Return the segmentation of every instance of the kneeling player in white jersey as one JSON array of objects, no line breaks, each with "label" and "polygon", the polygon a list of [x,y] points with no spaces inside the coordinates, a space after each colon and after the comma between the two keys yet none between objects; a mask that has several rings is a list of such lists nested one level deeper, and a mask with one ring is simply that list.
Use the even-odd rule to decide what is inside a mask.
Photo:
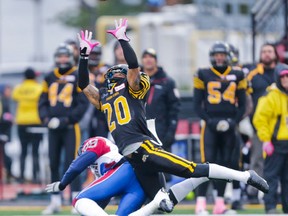
[{"label": "kneeling player in white jersey", "polygon": [[[47,185],[45,190],[50,193],[57,192],[64,190],[73,180],[77,176],[88,167],[91,167],[100,177],[95,180],[78,194],[73,201],[73,205],[80,214],[88,216],[101,216],[108,215],[103,209],[108,203],[110,199],[115,196],[121,196],[121,200],[117,210],[116,214],[120,216],[128,215],[135,216],[142,216],[151,215],[156,209],[160,208],[173,209],[173,204],[169,204],[169,196],[165,190],[160,190],[152,201],[144,207],[139,209],[143,204],[146,198],[145,194],[140,185],[134,173],[132,166],[126,161],[122,155],[118,153],[118,147],[109,140],[103,137],[93,137],[85,141],[80,148],[80,155],[71,164],[60,181],[52,183]],[[193,190],[200,184],[209,180],[205,177],[200,178],[190,178],[171,187],[169,191],[174,194],[175,198],[179,202],[185,197],[188,192]]]},{"label": "kneeling player in white jersey", "polygon": [[146,198],[145,194],[136,178],[132,167],[118,151],[118,147],[109,140],[103,137],[94,137],[86,140],[82,145],[80,155],[71,164],[60,181],[47,185],[46,190],[48,192],[56,192],[64,190],[75,178],[77,176],[88,167],[92,168],[99,177],[97,178],[74,198],[73,205],[80,214],[87,215],[91,215],[95,214],[102,215],[98,213],[104,210],[100,207],[104,207],[113,196],[121,196],[121,201],[116,214],[119,215],[126,215],[140,208]]}]

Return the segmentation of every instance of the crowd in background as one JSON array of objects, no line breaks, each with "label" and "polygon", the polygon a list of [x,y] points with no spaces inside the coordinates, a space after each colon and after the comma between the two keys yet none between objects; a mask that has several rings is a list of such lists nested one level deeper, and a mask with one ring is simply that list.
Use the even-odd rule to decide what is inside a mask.
[{"label": "crowd in background", "polygon": [[[211,62],[211,67],[199,70],[196,74],[194,80],[194,107],[195,111],[201,121],[200,152],[202,163],[211,162],[229,166],[234,169],[254,169],[267,180],[270,186],[270,192],[264,196],[264,201],[266,213],[275,213],[279,195],[283,204],[283,212],[288,213],[288,71],[288,66],[279,62],[277,53],[273,44],[264,44],[261,49],[259,63],[243,65],[239,62],[239,52],[233,45],[222,42],[214,44],[207,56]],[[5,179],[7,183],[15,182],[24,183],[29,181],[25,176],[25,167],[27,155],[31,145],[32,163],[32,183],[41,184],[39,165],[39,147],[46,129],[48,129],[48,145],[51,175],[51,181],[57,181],[63,172],[77,155],[77,151],[81,143],[89,137],[100,136],[111,138],[104,115],[87,101],[77,84],[77,71],[79,52],[78,43],[72,40],[68,40],[55,50],[55,68],[45,78],[41,84],[36,81],[37,73],[33,68],[23,69],[23,82],[15,87],[1,85],[0,122],[0,143],[4,156],[4,163],[6,172]],[[143,51],[141,58],[141,70],[150,76],[151,87],[147,99],[147,118],[156,118],[156,130],[165,150],[170,151],[175,139],[180,105],[180,96],[173,79],[167,75],[164,69],[157,64],[157,52],[150,48]],[[101,46],[96,46],[91,52],[88,63],[90,82],[98,88],[105,86],[104,75],[110,66],[101,58],[102,52]],[[11,168],[13,162],[4,149],[11,139],[11,125],[16,125],[21,148],[20,163],[20,175],[16,177]],[[232,209],[236,210],[243,209],[242,202],[243,193],[246,193],[251,203],[262,203],[263,195],[249,187],[244,188],[238,183],[233,184]],[[214,181],[213,185],[217,192],[213,213],[221,214],[229,210],[225,203],[224,194],[226,186],[225,182]],[[206,213],[206,196],[208,185],[200,187],[197,193],[196,208],[196,214]],[[53,214],[60,210],[61,202],[61,194],[51,194],[51,204],[41,213],[46,214]],[[126,64],[121,47],[117,41],[114,47],[115,64]],[[80,189],[84,179],[79,178],[71,187],[71,197],[75,196]],[[16,112],[10,108],[11,101],[16,102]],[[166,175],[167,181],[171,180],[171,176]],[[63,78],[64,73],[68,75]]]}]

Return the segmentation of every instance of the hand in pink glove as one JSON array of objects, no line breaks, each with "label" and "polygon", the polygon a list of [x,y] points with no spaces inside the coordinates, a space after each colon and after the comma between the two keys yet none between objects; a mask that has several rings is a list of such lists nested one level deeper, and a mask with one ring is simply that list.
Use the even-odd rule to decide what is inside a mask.
[{"label": "hand in pink glove", "polygon": [[5,113],[3,113],[3,119],[6,121],[12,122],[13,120],[13,115],[11,113],[7,112]]},{"label": "hand in pink glove", "polygon": [[101,43],[97,42],[93,43],[92,40],[92,32],[90,32],[87,30],[84,31],[86,32],[82,31],[81,32],[81,37],[79,33],[78,34],[78,38],[80,46],[80,55],[83,56],[88,56],[93,48]]},{"label": "hand in pink glove", "polygon": [[107,30],[107,33],[109,33],[113,35],[113,36],[119,40],[124,40],[129,42],[130,40],[126,35],[126,30],[128,26],[127,22],[128,22],[127,18],[124,18],[119,20],[119,25],[116,19],[115,22],[115,30]]},{"label": "hand in pink glove", "polygon": [[263,142],[263,151],[266,152],[267,156],[271,156],[273,154],[274,150],[274,146],[271,141],[267,141],[269,142]]}]

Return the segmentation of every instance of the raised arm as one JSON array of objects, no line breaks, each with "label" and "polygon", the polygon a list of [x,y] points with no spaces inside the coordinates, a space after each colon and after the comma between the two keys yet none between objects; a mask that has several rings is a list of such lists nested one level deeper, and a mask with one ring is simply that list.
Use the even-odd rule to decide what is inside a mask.
[{"label": "raised arm", "polygon": [[94,86],[89,83],[88,59],[88,57],[92,49],[99,44],[98,42],[94,43],[91,42],[92,36],[92,32],[88,32],[86,29],[85,34],[82,30],[81,32],[81,36],[79,33],[78,36],[79,41],[80,45],[80,57],[78,71],[79,75],[78,84],[79,87],[83,92],[91,103],[98,109],[100,109],[100,97],[99,90]]},{"label": "raised arm", "polygon": [[129,43],[130,39],[126,36],[126,30],[128,25],[127,22],[128,22],[126,18],[119,20],[119,24],[115,19],[115,30],[108,30],[107,32],[113,35],[120,43],[123,50],[124,56],[129,68],[127,75],[127,80],[130,87],[135,91],[137,91],[141,89],[140,82],[140,69],[138,64],[137,57],[133,49],[130,45]]}]

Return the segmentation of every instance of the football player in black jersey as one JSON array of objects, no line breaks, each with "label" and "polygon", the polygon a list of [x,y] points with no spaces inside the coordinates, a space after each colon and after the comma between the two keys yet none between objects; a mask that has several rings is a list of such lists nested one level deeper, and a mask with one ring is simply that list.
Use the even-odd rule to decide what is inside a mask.
[{"label": "football player in black jersey", "polygon": [[[200,118],[205,121],[201,134],[200,142],[201,162],[205,162],[216,163],[228,166],[232,169],[233,159],[233,151],[237,145],[236,126],[242,118],[245,111],[245,105],[246,97],[245,92],[247,87],[247,83],[244,74],[241,69],[237,70],[231,67],[231,58],[229,46],[226,42],[217,41],[213,45],[209,52],[211,68],[199,69],[194,78],[194,107]],[[227,211],[224,201],[224,195],[226,184],[224,181],[214,181],[215,188],[218,192],[213,211],[213,214],[221,214]],[[197,215],[206,210],[206,206],[205,197],[208,184],[205,184],[200,187],[195,210]]]},{"label": "football player in black jersey", "polygon": [[[78,123],[82,117],[89,103],[85,96],[81,91],[77,84],[78,77],[77,68],[74,64],[73,52],[69,45],[62,44],[56,50],[54,58],[56,66],[53,71],[46,76],[43,82],[43,90],[39,102],[39,114],[43,124],[47,126],[49,130],[48,134],[49,144],[49,153],[51,176],[51,181],[53,182],[59,180],[60,176],[61,152],[65,150],[65,158],[64,171],[68,168],[70,164],[73,160],[80,145],[80,141],[81,137],[80,130]],[[59,193],[51,194],[51,203],[41,214],[52,214],[60,211],[61,203],[61,197]],[[81,185],[79,179],[71,185],[72,196],[76,196],[81,189]]]},{"label": "football player in black jersey", "polygon": [[[239,172],[216,164],[197,164],[163,150],[158,144],[154,136],[147,127],[145,111],[146,94],[150,87],[149,77],[140,71],[136,55],[129,43],[129,39],[126,35],[127,19],[120,19],[119,24],[117,21],[115,30],[109,30],[108,32],[118,39],[122,47],[128,65],[117,65],[110,68],[107,72],[105,76],[107,84],[106,88],[98,89],[89,84],[89,74],[87,68],[89,53],[97,43],[91,44],[92,32],[85,31],[78,35],[80,43],[79,86],[92,104],[105,113],[109,129],[120,151],[132,165],[139,180],[144,190],[152,200],[161,186],[158,176],[158,172],[166,172],[175,175],[187,178],[196,177],[204,177],[202,182],[207,181],[207,177],[210,178],[230,180],[236,180],[253,185],[262,191],[267,192],[269,188],[265,180],[252,171]],[[173,203],[177,204],[180,197],[183,198],[189,191],[185,191],[185,184],[190,183],[185,180],[182,186],[182,190],[173,191],[169,189],[169,196]],[[169,207],[164,211],[170,211],[173,209]]]}]

